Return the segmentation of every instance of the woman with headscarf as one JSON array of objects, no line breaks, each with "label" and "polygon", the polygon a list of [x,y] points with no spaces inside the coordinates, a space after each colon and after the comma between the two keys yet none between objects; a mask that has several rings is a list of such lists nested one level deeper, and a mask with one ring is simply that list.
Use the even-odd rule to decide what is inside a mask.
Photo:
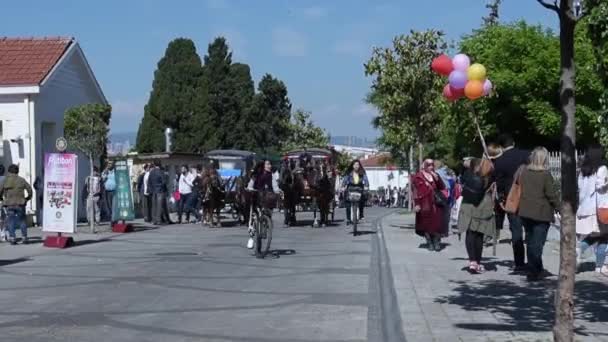
[{"label": "woman with headscarf", "polygon": [[428,158],[423,161],[422,169],[413,176],[413,197],[415,206],[414,209],[416,213],[415,230],[417,235],[425,237],[429,251],[441,251],[441,238],[443,222],[443,212],[448,204],[447,199],[442,192],[446,187],[441,179],[435,172],[433,159]]}]

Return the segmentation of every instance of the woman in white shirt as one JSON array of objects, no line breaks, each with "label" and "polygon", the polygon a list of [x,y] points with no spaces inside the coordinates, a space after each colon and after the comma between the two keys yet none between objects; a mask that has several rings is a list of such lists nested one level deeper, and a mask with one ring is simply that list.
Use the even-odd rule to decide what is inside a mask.
[{"label": "woman in white shirt", "polygon": [[579,206],[577,211],[576,232],[580,239],[580,245],[577,249],[577,264],[581,263],[583,254],[591,245],[596,245],[596,272],[603,274],[608,276],[608,266],[604,266],[608,240],[608,235],[602,232],[606,231],[602,225],[598,220],[597,213],[597,208],[603,208],[608,207],[608,168],[605,166],[603,149],[599,147],[590,147],[587,151],[583,160],[580,173],[578,177],[579,199]]}]

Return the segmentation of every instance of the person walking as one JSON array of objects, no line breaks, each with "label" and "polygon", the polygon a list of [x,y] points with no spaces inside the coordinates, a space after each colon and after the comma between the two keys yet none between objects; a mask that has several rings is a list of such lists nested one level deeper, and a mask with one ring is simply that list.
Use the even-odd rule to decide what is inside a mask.
[{"label": "person walking", "polygon": [[513,138],[509,134],[504,134],[499,137],[499,144],[502,148],[502,153],[498,157],[494,159],[494,177],[497,187],[497,193],[496,220],[497,230],[502,229],[506,215],[507,216],[511,233],[511,242],[514,258],[513,273],[522,273],[526,272],[526,252],[524,242],[524,235],[523,226],[520,217],[516,214],[506,214],[503,208],[513,183],[514,176],[519,167],[528,163],[529,153],[530,152],[516,148]]},{"label": "person walking", "polygon": [[448,237],[449,235],[450,220],[451,210],[455,202],[452,192],[455,181],[455,177],[454,172],[450,169],[440,160],[434,160],[434,166],[437,174],[441,179],[445,187],[443,193],[448,200],[446,208],[443,211],[443,215],[442,228],[441,233],[442,237]]},{"label": "person walking", "polygon": [[150,171],[148,179],[148,189],[151,195],[152,209],[152,221],[154,225],[158,225],[162,224],[162,215],[164,207],[164,201],[166,201],[166,195],[165,190],[166,186],[165,181],[165,177],[164,173],[161,168],[161,164],[159,160],[154,160],[154,167]]},{"label": "person walking", "polygon": [[12,245],[16,245],[16,229],[20,228],[22,236],[22,244],[28,244],[27,229],[25,211],[25,207],[28,201],[32,200],[33,192],[32,187],[28,184],[26,180],[18,175],[19,171],[19,166],[13,164],[8,167],[8,176],[5,177],[4,182],[0,186],[0,198],[2,198],[4,208],[6,208],[7,216],[6,222],[10,237],[9,240]]},{"label": "person walking", "polygon": [[606,259],[606,250],[608,246],[608,226],[599,222],[598,215],[598,208],[608,208],[608,169],[604,160],[604,152],[602,148],[598,146],[591,146],[585,153],[578,178],[579,198],[579,204],[576,216],[576,231],[580,242],[577,248],[577,266],[580,266],[584,252],[591,246],[595,245],[596,257],[596,272],[608,276],[608,266],[603,265]]},{"label": "person walking", "polygon": [[462,179],[462,200],[458,217],[458,224],[459,234],[466,233],[465,239],[465,243],[469,261],[468,271],[473,274],[482,273],[485,269],[481,263],[485,236],[494,236],[496,228],[495,222],[494,201],[494,193],[495,185],[491,183],[490,175],[486,173],[482,169],[481,159],[475,159],[471,160],[469,168],[465,170]]},{"label": "person walking", "polygon": [[[8,231],[6,228],[6,210],[3,205],[3,199],[0,195],[0,241],[8,241]],[[5,175],[5,169],[4,165],[0,164],[0,186],[4,183]]]},{"label": "person walking", "polygon": [[422,236],[426,239],[429,251],[441,251],[441,237],[444,219],[444,211],[447,205],[447,199],[442,192],[446,188],[440,177],[435,173],[433,160],[428,158],[423,161],[422,169],[413,176],[413,197],[415,206],[414,209],[416,213],[415,226],[415,231],[417,235]]},{"label": "person walking", "polygon": [[[362,187],[365,192],[369,187],[369,182],[366,173],[359,160],[356,159],[351,162],[343,179],[342,186],[342,192],[345,193],[345,202],[347,222],[347,226],[352,225],[352,216],[358,213],[351,213],[351,204],[348,200],[348,195],[346,192],[350,186]],[[365,196],[363,193],[359,202],[359,213],[358,221],[362,221],[364,218]],[[389,206],[390,204],[390,198],[389,200]]]},{"label": "person walking", "polygon": [[528,265],[528,281],[534,281],[542,280],[545,275],[542,258],[543,250],[549,228],[559,207],[559,198],[556,189],[556,185],[552,176],[549,170],[549,155],[547,149],[543,147],[537,147],[533,151],[530,157],[530,165],[521,168],[521,172],[518,181],[521,187],[521,195],[519,205],[519,215],[525,229],[526,237]]},{"label": "person walking", "polygon": [[182,222],[182,217],[184,213],[184,209],[186,212],[186,222],[190,222],[190,218],[191,206],[192,202],[191,198],[193,195],[193,183],[195,179],[195,175],[190,171],[187,165],[183,165],[181,169],[181,174],[179,175],[178,184],[179,197],[178,210],[178,223],[181,224]]},{"label": "person walking", "polygon": [[104,199],[104,205],[106,209],[106,213],[108,216],[108,220],[113,224],[113,217],[114,195],[116,188],[116,181],[114,165],[113,161],[108,161],[106,168],[103,172],[101,177],[104,191],[103,193]]},{"label": "person walking", "polygon": [[150,174],[151,166],[150,164],[145,164],[142,174],[138,177],[138,191],[140,198],[141,204],[142,216],[145,222],[152,222],[152,210],[151,193],[149,187],[149,178]]},{"label": "person walking", "polygon": [[99,169],[96,165],[93,168],[93,174],[85,179],[85,186],[87,194],[86,199],[87,217],[88,223],[93,222],[96,224],[100,224],[100,207],[99,203],[101,196],[101,179],[99,173]]}]

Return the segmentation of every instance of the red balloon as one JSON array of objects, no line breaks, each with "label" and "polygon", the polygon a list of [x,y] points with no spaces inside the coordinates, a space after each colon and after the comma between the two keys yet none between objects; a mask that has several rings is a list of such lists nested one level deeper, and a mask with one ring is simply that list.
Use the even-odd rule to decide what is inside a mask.
[{"label": "red balloon", "polygon": [[434,71],[441,75],[448,76],[454,69],[452,62],[452,61],[448,55],[442,54],[434,59],[431,66]]},{"label": "red balloon", "polygon": [[444,87],[443,92],[444,97],[448,100],[452,102],[457,100],[463,96],[464,94],[464,89],[455,89],[448,84],[447,83]]}]

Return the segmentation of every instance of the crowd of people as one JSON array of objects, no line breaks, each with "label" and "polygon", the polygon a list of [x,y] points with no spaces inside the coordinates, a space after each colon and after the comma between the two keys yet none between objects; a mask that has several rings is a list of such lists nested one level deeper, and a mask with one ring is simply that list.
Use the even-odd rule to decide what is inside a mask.
[{"label": "crowd of people", "polygon": [[[483,249],[489,240],[495,240],[507,219],[511,235],[511,244],[513,252],[513,264],[512,269],[515,274],[525,274],[530,282],[544,279],[548,274],[543,265],[543,250],[551,224],[559,218],[559,185],[555,182],[549,169],[549,152],[543,147],[537,147],[530,152],[516,147],[511,135],[502,135],[497,143],[488,145],[487,154],[480,158],[466,158],[463,162],[463,171],[457,176],[445,168],[444,164],[429,158],[424,161],[421,170],[412,177],[414,208],[416,215],[416,233],[425,238],[429,250],[438,251],[442,249],[441,239],[449,235],[450,216],[455,216],[458,233],[465,235],[465,244],[469,262],[468,267],[469,272],[476,274],[484,271],[482,260]],[[583,260],[583,253],[591,246],[595,246],[596,256],[596,272],[608,276],[608,266],[604,265],[608,243],[608,227],[598,216],[602,208],[608,208],[608,171],[604,157],[604,152],[600,147],[592,146],[587,150],[581,163],[578,182],[579,192],[579,202],[576,225],[579,242],[577,253],[579,265]]]}]

